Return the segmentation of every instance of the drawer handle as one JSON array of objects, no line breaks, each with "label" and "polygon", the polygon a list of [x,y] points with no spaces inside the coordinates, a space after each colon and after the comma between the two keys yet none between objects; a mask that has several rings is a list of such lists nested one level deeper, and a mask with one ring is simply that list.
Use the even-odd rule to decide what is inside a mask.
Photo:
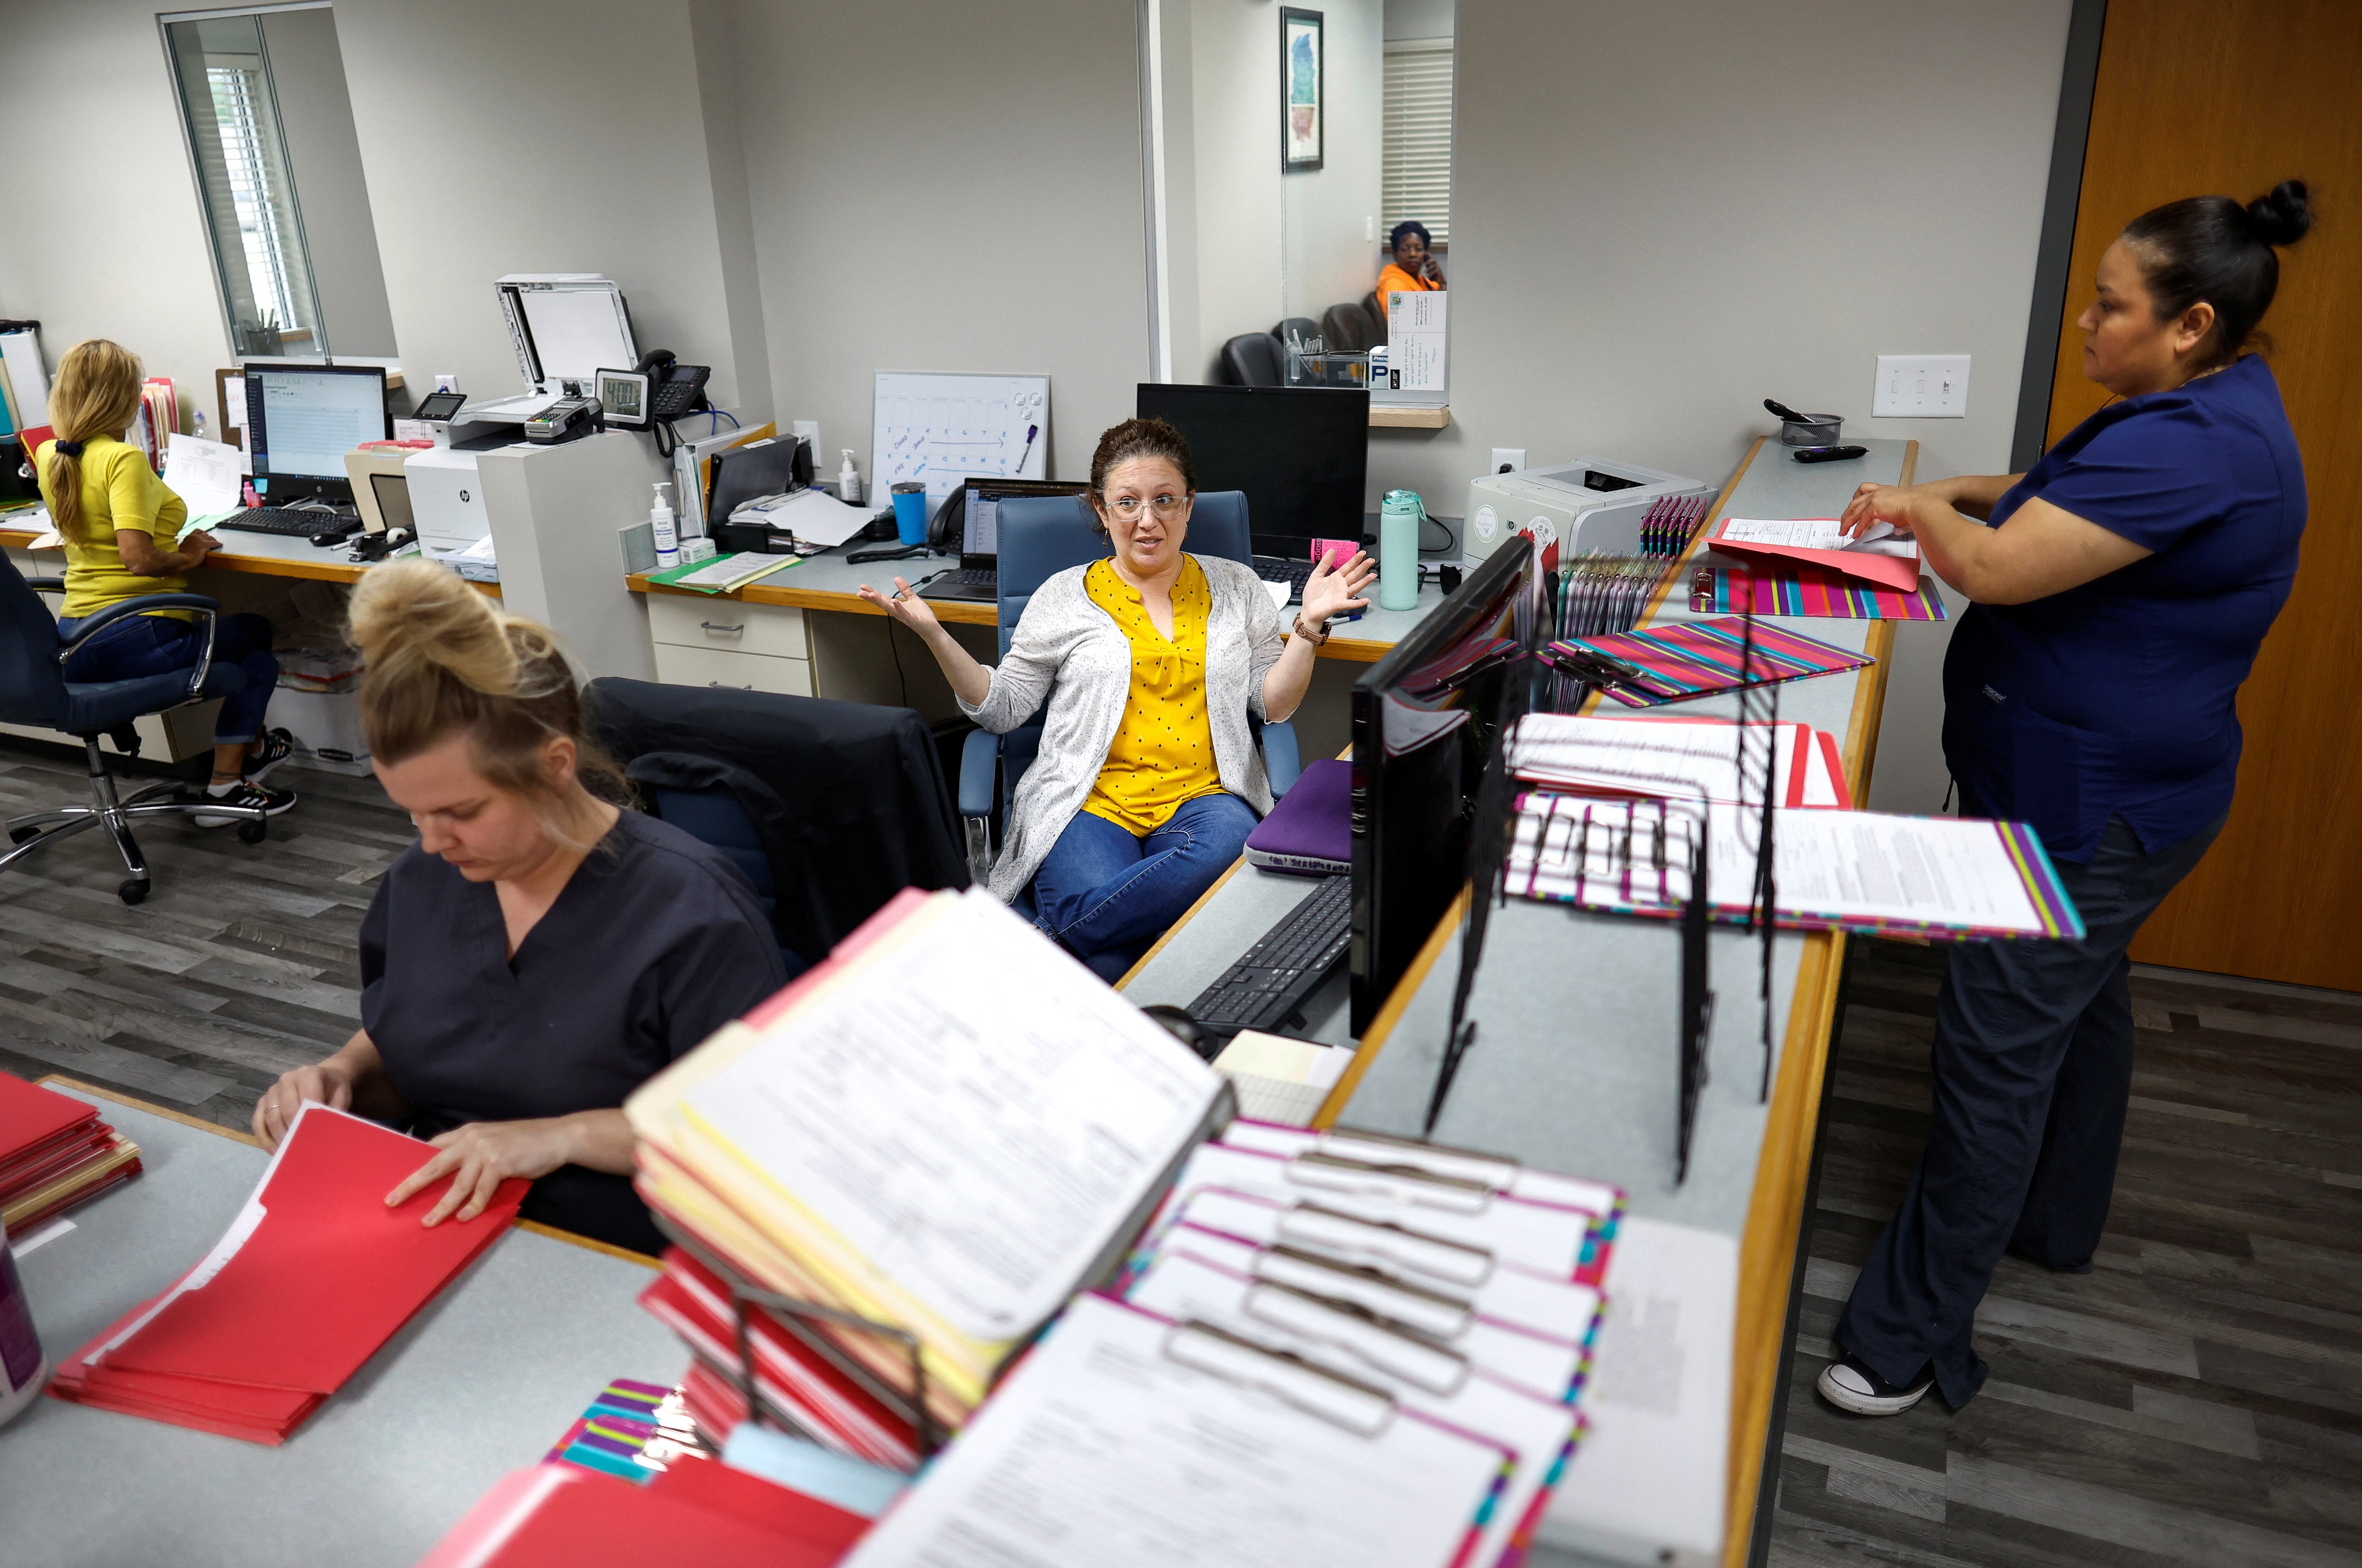
[{"label": "drawer handle", "polygon": [[699,626],[710,633],[722,633],[733,635],[742,634],[745,628],[744,623],[734,625],[723,625],[701,620]]}]

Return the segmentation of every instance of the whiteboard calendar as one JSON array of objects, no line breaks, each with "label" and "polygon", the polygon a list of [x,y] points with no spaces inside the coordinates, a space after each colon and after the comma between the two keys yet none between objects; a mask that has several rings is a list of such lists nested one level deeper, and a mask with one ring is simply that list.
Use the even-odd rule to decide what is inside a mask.
[{"label": "whiteboard calendar", "polygon": [[878,372],[876,377],[870,492],[882,506],[893,483],[913,480],[926,484],[931,510],[968,477],[1045,479],[1049,430],[1049,377]]}]

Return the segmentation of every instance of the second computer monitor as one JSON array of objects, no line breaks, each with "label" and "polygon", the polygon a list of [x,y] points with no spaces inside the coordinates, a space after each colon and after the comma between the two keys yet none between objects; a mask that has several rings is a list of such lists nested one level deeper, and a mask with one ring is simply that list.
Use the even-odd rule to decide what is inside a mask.
[{"label": "second computer monitor", "polygon": [[1337,389],[1299,389],[1141,383],[1135,407],[1140,417],[1161,417],[1176,426],[1189,444],[1198,489],[1205,491],[1239,490],[1246,494],[1253,547],[1256,553],[1306,559],[1313,538],[1361,538],[1364,532],[1369,404],[1367,392]]},{"label": "second computer monitor", "polygon": [[346,454],[363,442],[391,439],[392,428],[385,370],[381,367],[249,363],[241,369],[247,398],[247,430],[257,488],[270,505],[320,496],[350,504],[353,491],[344,460]]}]

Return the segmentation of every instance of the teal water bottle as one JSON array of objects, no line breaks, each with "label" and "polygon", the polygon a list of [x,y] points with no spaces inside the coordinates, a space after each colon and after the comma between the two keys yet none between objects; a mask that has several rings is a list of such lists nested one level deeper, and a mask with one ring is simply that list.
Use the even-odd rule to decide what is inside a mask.
[{"label": "teal water bottle", "polygon": [[1426,516],[1419,496],[1407,489],[1387,491],[1383,500],[1379,529],[1379,607],[1392,611],[1409,610],[1416,605],[1419,588],[1418,548],[1419,527]]}]

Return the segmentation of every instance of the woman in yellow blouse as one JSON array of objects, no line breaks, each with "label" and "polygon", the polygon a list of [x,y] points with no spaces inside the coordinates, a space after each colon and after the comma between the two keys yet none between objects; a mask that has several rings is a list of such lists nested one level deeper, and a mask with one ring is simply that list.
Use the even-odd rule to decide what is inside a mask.
[{"label": "woman in yellow blouse", "polygon": [[1103,434],[1091,466],[1091,498],[1113,556],[1054,575],[1031,597],[1004,658],[988,669],[963,651],[900,579],[892,596],[864,587],[863,596],[922,635],[950,680],[964,710],[985,729],[1005,734],[1047,704],[1041,747],[1016,790],[991,889],[1012,903],[1031,889],[1039,924],[1103,976],[1113,980],[1235,860],[1271,794],[1249,730],[1250,715],[1282,721],[1301,702],[1329,618],[1360,609],[1374,566],[1360,554],[1339,568],[1319,567],[1305,586],[1293,635],[1250,567],[1183,551],[1195,494],[1188,448],[1177,431],[1160,420],[1130,420]]},{"label": "woman in yellow blouse", "polygon": [[[113,342],[94,338],[77,344],[62,358],[49,405],[58,438],[42,444],[35,457],[42,492],[68,559],[60,633],[70,639],[85,617],[125,599],[184,591],[187,573],[220,543],[202,530],[179,540],[187,507],[152,471],[143,452],[123,441],[138,411],[143,374],[138,358]],[[264,786],[262,778],[292,753],[292,740],[285,729],[264,731],[262,722],[279,675],[270,623],[257,614],[218,616],[211,662],[241,670],[246,687],[224,699],[216,721],[210,795],[229,805],[279,814],[295,804],[294,793]],[[128,616],[107,627],[74,652],[62,671],[68,681],[96,683],[191,669],[204,654],[202,635],[187,610],[160,610]],[[193,819],[201,826],[219,826],[251,819],[200,811]]]}]

